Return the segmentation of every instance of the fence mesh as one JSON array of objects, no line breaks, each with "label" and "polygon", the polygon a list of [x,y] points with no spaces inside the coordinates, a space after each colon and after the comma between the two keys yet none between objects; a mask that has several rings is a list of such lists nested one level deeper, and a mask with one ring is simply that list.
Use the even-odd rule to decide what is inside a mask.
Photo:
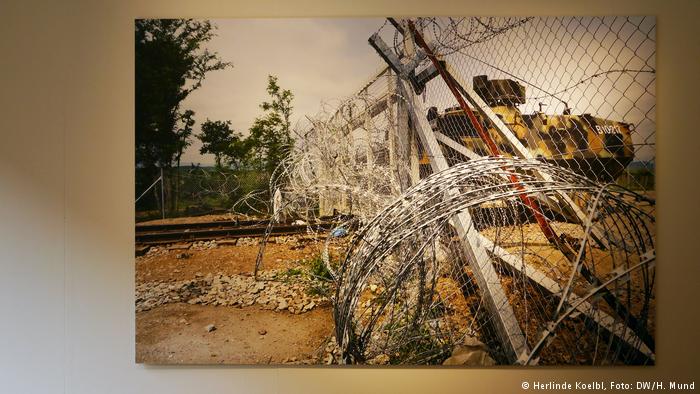
[{"label": "fence mesh", "polygon": [[[653,191],[655,128],[655,17],[547,17],[541,18],[420,18],[417,27],[451,67],[456,78],[467,87],[473,87],[514,132],[532,154],[557,163],[601,182],[617,181],[628,187],[645,192]],[[456,102],[441,80],[437,78],[430,81],[423,98],[425,103],[442,111],[456,106]],[[442,131],[458,141],[468,127],[460,124]],[[515,81],[493,86],[488,80],[504,80]],[[396,39],[396,51],[404,52],[403,41]],[[508,145],[502,144],[503,151],[508,151]],[[478,76],[485,76],[487,80],[477,80]]]},{"label": "fence mesh", "polygon": [[188,216],[229,213],[256,216],[267,216],[272,211],[269,202],[269,174],[263,171],[249,169],[237,170],[226,168],[191,166],[164,168],[162,173],[144,169],[136,169],[136,197],[135,208],[137,221]]},{"label": "fence mesh", "polygon": [[296,150],[272,180],[271,192],[279,191],[288,211],[308,218],[325,213],[349,213],[361,224],[341,265],[330,267],[338,283],[335,303],[336,339],[343,352],[342,362],[449,363],[474,357],[499,363],[554,364],[645,364],[654,363],[654,304],[655,21],[653,17],[574,17],[470,18],[389,19],[377,32],[373,45],[389,64],[354,95],[313,118]]}]

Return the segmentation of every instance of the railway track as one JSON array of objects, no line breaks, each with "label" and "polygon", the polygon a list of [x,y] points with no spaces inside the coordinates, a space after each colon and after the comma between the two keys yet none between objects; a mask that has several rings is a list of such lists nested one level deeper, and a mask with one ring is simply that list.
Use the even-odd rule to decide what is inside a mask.
[{"label": "railway track", "polygon": [[[246,237],[259,237],[264,235],[270,222],[252,221],[245,222],[237,221],[218,221],[214,222],[185,223],[150,225],[136,225],[135,242],[139,245],[151,245],[221,239],[232,239]],[[333,222],[325,222],[317,224],[304,225],[284,223],[273,225],[270,235],[288,235],[305,233],[310,229],[314,231],[325,231],[333,229],[337,224]]]}]

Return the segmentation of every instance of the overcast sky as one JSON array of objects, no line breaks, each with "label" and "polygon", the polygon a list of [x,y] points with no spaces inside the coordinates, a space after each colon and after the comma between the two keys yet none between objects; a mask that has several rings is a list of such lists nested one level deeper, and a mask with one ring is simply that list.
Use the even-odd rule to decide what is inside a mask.
[{"label": "overcast sky", "polygon": [[[266,92],[268,74],[277,76],[281,87],[294,93],[292,124],[318,112],[323,102],[333,103],[356,92],[374,73],[385,65],[366,40],[386,22],[383,18],[315,19],[224,19],[211,21],[218,27],[217,34],[206,46],[212,51],[216,51],[223,60],[233,63],[233,68],[208,73],[202,85],[183,102],[182,109],[193,109],[196,114],[195,133],[199,133],[201,123],[207,120],[231,120],[233,129],[246,135],[255,118],[261,115],[260,103],[269,99]],[[511,78],[497,70],[483,64],[493,63],[552,91],[558,91],[585,77],[601,71],[618,68],[642,69],[655,66],[655,18],[648,18],[615,18],[604,23],[596,18],[576,18],[576,24],[565,18],[538,18],[505,34],[469,49],[487,63],[471,62],[465,57],[454,62],[466,81],[471,81],[472,76],[484,74],[492,78]],[[613,74],[608,78],[598,78],[562,95],[577,113],[589,112],[595,115],[636,124],[635,143],[653,142],[655,130],[655,87],[644,81],[654,80],[654,73],[635,76],[640,82],[632,84],[630,75]],[[192,144],[182,157],[182,164],[197,163],[210,166],[214,161],[212,155],[201,155],[199,139],[193,138]],[[532,98],[542,93],[528,85],[528,104],[520,109],[526,112],[534,111],[538,102],[545,100],[549,114],[561,112],[556,101]],[[452,97],[444,87],[428,93],[430,100],[442,108],[455,105]],[[637,159],[648,160],[655,156],[655,146],[644,146],[636,153]],[[537,67],[523,68],[521,60],[530,57],[541,60]],[[558,56],[551,56],[552,47],[557,49]],[[595,45],[586,44],[594,37]]]},{"label": "overcast sky", "polygon": [[[218,52],[222,59],[233,63],[233,68],[208,73],[202,86],[188,97],[182,104],[182,109],[194,109],[196,119],[195,132],[199,133],[201,123],[207,120],[231,120],[233,129],[246,134],[254,119],[261,114],[260,103],[268,98],[266,91],[268,74],[277,76],[281,87],[292,91],[295,95],[293,123],[305,116],[317,113],[323,101],[332,101],[352,94],[384,64],[366,40],[385,22],[382,18],[367,19],[233,19],[211,20],[218,27],[217,34],[207,45],[210,50]],[[212,155],[202,155],[198,152],[201,146],[198,139],[193,138],[193,142],[183,156],[182,164],[197,163],[208,165],[215,163]]]}]

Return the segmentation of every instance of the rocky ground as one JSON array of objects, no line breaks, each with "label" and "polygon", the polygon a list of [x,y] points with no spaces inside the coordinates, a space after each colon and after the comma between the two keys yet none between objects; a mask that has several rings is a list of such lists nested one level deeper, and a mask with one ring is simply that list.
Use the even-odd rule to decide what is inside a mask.
[{"label": "rocky ground", "polygon": [[[148,248],[145,254],[136,258],[135,308],[136,312],[136,362],[156,364],[335,364],[340,362],[340,353],[335,342],[331,300],[335,290],[331,282],[319,272],[320,256],[325,239],[309,235],[272,237],[268,242],[258,276],[253,275],[260,240],[256,238],[174,244]],[[484,345],[475,341],[455,348],[445,365],[494,365]],[[364,308],[373,308],[372,301],[382,290],[371,284],[362,303]],[[342,238],[330,246],[331,259],[337,261],[347,240]],[[365,362],[369,364],[388,364],[391,358],[383,353]]]},{"label": "rocky ground", "polygon": [[306,278],[300,270],[273,270],[260,272],[257,279],[250,275],[225,275],[220,273],[207,275],[197,274],[194,279],[177,281],[158,281],[139,284],[136,288],[136,313],[146,311],[170,303],[182,303],[219,306],[235,306],[246,307],[257,305],[266,310],[285,311],[294,314],[305,313],[318,306],[327,306],[331,304],[328,297],[329,285],[323,281]]},{"label": "rocky ground", "polygon": [[[333,338],[333,323],[330,297],[333,290],[331,284],[319,275],[319,256],[322,243],[311,235],[273,237],[267,246],[262,266],[257,278],[252,275],[258,250],[258,239],[243,238],[233,242],[204,242],[177,244],[150,248],[146,254],[136,258],[136,362],[197,364],[208,363],[253,364],[317,364],[337,362],[338,354]],[[333,245],[331,254],[338,253],[342,245]]]}]

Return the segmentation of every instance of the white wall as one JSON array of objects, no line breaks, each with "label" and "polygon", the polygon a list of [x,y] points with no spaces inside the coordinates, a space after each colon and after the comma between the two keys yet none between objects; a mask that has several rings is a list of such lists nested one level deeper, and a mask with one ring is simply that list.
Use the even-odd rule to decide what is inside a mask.
[{"label": "white wall", "polygon": [[[0,393],[121,393],[262,392],[299,393],[344,392],[460,392],[493,389],[515,392],[527,375],[544,380],[613,377],[626,380],[692,377],[698,352],[696,288],[699,271],[695,245],[698,238],[697,179],[698,145],[698,44],[697,1],[586,1],[575,6],[564,1],[489,2],[487,10],[476,0],[450,5],[448,1],[437,2],[363,2],[320,6],[322,1],[273,2],[256,6],[231,1],[202,3],[113,1],[106,5],[72,2],[1,1],[0,11],[0,255]],[[658,364],[655,368],[533,370],[385,369],[206,367],[152,367],[134,364],[133,247],[133,18],[151,16],[389,15],[390,14],[546,14],[658,14],[658,197],[659,201]]]}]

